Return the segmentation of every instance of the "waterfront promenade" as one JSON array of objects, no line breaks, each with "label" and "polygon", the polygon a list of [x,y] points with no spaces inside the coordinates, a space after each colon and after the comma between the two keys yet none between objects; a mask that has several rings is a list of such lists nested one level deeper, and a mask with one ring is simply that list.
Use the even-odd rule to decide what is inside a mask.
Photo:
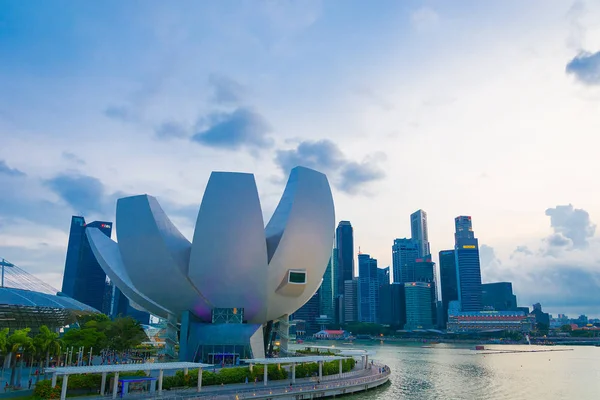
[{"label": "waterfront promenade", "polygon": [[[300,378],[291,386],[291,379],[268,382],[266,386],[261,382],[224,385],[220,386],[203,386],[201,392],[197,392],[195,388],[165,391],[160,394],[141,393],[137,394],[132,393],[124,397],[133,400],[144,399],[181,400],[185,399],[218,400],[269,399],[291,400],[333,397],[341,395],[359,392],[375,388],[387,383],[391,372],[388,366],[374,364],[365,369],[360,369],[339,375],[324,376],[319,383],[316,378]],[[112,396],[99,396],[97,397],[86,397],[87,400],[112,399]]]}]

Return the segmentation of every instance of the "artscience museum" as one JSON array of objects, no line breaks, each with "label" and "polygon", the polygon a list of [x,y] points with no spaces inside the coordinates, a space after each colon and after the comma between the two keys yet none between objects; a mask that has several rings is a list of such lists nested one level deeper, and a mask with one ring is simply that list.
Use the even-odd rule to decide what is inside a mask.
[{"label": "artscience museum", "polygon": [[192,241],[187,240],[169,219],[155,198],[146,194],[118,199],[116,214],[117,243],[96,229],[87,229],[87,235],[96,258],[109,278],[137,307],[170,321],[172,344],[179,328],[179,359],[187,361],[215,362],[264,357],[272,335],[278,331],[282,350],[286,349],[289,316],[310,299],[320,286],[331,253],[335,225],[334,206],[330,187],[325,174],[303,167],[296,167],[291,172],[282,197],[270,221],[265,225],[254,175],[246,173],[212,172],[200,206]]}]

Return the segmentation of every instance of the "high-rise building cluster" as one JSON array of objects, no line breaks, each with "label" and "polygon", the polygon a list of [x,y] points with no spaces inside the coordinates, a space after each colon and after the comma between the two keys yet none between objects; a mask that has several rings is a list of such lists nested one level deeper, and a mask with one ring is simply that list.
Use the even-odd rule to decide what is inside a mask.
[{"label": "high-rise building cluster", "polygon": [[86,233],[86,228],[97,228],[108,237],[111,237],[113,223],[105,221],[96,221],[86,224],[84,217],[80,216],[72,216],[61,292],[68,296],[98,310],[111,317],[124,316],[130,316],[144,324],[149,324],[150,313],[138,310],[133,307],[127,298],[116,286],[111,283],[97,261],[91,249]]},{"label": "high-rise building cluster", "polygon": [[[394,238],[392,245],[392,267],[378,268],[377,259],[367,253],[355,252],[353,227],[349,221],[340,221],[335,232],[335,245],[320,289],[310,302],[295,313],[294,317],[305,322],[305,335],[311,335],[327,324],[344,324],[356,322],[383,324],[407,330],[448,329],[457,331],[472,330],[485,326],[504,325],[509,321],[523,331],[530,326],[529,311],[527,307],[519,307],[510,282],[501,282],[482,284],[478,241],[473,230],[471,216],[459,216],[455,218],[454,249],[439,251],[439,276],[431,255],[431,247],[429,242],[427,213],[421,209],[410,215],[411,238]],[[358,266],[355,270],[355,256]]]}]

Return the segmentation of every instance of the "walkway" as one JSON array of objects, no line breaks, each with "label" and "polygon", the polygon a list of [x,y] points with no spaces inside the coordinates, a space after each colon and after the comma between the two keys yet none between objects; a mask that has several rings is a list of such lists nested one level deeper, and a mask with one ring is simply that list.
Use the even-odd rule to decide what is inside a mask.
[{"label": "walkway", "polygon": [[[162,395],[147,393],[132,394],[126,397],[130,399],[151,399],[174,400],[191,399],[214,400],[238,400],[251,398],[255,399],[285,396],[287,394],[308,394],[314,392],[322,393],[331,390],[337,389],[338,391],[348,389],[348,393],[355,391],[364,390],[367,385],[371,388],[387,382],[390,372],[388,367],[375,364],[367,369],[359,369],[343,374],[341,378],[337,375],[324,376],[319,385],[316,378],[297,378],[295,384],[290,388],[291,379],[268,382],[268,386],[263,386],[263,382],[234,384],[220,386],[216,385],[203,386],[201,392],[196,392],[195,388],[181,390],[163,391]],[[111,396],[102,397],[86,397],[86,400],[106,399]],[[357,390],[351,390],[352,387],[361,387]]]}]

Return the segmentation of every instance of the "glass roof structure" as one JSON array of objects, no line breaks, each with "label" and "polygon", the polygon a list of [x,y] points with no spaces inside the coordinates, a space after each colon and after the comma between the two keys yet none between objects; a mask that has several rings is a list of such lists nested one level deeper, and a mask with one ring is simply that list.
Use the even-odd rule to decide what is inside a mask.
[{"label": "glass roof structure", "polygon": [[4,259],[0,259],[0,265],[2,277],[0,285],[0,326],[11,329],[19,329],[28,327],[35,331],[42,325],[46,325],[50,328],[58,328],[73,322],[78,315],[98,313],[99,311],[62,294],[44,282]]}]

